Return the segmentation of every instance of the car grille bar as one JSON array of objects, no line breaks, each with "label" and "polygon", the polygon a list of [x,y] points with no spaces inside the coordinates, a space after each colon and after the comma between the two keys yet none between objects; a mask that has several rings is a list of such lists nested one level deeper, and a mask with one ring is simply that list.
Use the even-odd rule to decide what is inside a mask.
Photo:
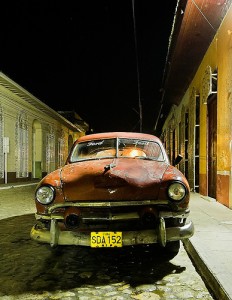
[{"label": "car grille bar", "polygon": [[125,207],[132,206],[136,206],[155,205],[167,205],[169,201],[165,200],[143,200],[139,201],[135,200],[129,201],[108,201],[94,202],[96,201],[88,202],[83,202],[85,201],[77,202],[68,202],[55,204],[49,207],[48,208],[47,213],[52,213],[52,211],[58,208],[69,207],[81,207],[79,208],[89,207],[93,208],[94,207],[98,207],[102,208],[107,207],[122,207],[127,206]]}]

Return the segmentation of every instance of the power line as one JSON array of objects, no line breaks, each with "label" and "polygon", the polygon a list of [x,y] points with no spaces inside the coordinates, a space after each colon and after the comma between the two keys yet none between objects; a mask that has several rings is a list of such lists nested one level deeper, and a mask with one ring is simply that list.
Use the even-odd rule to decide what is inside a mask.
[{"label": "power line", "polygon": [[135,48],[136,56],[136,60],[137,74],[138,88],[139,112],[140,128],[140,132],[142,132],[142,105],[141,100],[140,83],[139,65],[138,56],[137,42],[136,31],[135,13],[134,4],[134,0],[132,0],[133,17],[134,33]]}]

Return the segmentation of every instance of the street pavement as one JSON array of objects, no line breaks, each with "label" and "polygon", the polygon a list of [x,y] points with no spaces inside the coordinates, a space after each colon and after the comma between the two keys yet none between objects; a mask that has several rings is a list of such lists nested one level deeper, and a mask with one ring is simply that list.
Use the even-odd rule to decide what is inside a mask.
[{"label": "street pavement", "polygon": [[[190,210],[190,217],[193,221],[195,226],[195,232],[193,237],[184,241],[183,245],[200,275],[203,279],[206,285],[211,291],[217,300],[228,300],[232,299],[232,210],[220,204],[213,199],[208,197],[204,197],[197,193],[191,193]],[[32,197],[36,183],[29,184],[9,185],[0,185],[0,219],[34,213],[35,208],[33,196],[29,201],[27,196],[24,197],[26,191],[31,193]],[[11,198],[4,196],[10,193],[15,196]],[[19,189],[16,187],[23,187],[23,189]]]}]

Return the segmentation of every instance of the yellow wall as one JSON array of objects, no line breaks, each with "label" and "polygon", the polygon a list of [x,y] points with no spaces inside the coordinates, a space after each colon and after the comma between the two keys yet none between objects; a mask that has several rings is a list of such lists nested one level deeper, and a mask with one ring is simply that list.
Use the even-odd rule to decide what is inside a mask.
[{"label": "yellow wall", "polygon": [[[195,89],[200,95],[200,177],[203,178],[202,184],[204,184],[207,179],[208,168],[207,161],[207,104],[203,104],[202,98],[204,86],[204,77],[207,67],[210,66],[213,71],[217,70],[218,81],[217,82],[218,91],[217,96],[217,179],[217,194],[220,199],[216,199],[232,209],[232,178],[231,174],[232,168],[232,157],[231,153],[232,149],[232,6],[231,6],[215,37],[207,51],[193,79],[179,105],[176,109],[176,124],[181,121],[180,114],[183,106],[189,107],[191,98],[190,95],[192,90]],[[164,125],[163,130],[168,128],[170,119],[173,114],[171,112]]]}]

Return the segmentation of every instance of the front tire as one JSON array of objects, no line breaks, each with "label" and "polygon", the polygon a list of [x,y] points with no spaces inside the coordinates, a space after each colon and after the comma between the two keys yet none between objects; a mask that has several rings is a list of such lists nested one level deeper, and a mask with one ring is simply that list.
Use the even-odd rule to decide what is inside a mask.
[{"label": "front tire", "polygon": [[163,255],[166,260],[170,260],[174,258],[179,252],[180,246],[180,241],[174,241],[170,242],[167,242],[165,247],[161,247],[160,245],[160,251],[162,255]]}]

